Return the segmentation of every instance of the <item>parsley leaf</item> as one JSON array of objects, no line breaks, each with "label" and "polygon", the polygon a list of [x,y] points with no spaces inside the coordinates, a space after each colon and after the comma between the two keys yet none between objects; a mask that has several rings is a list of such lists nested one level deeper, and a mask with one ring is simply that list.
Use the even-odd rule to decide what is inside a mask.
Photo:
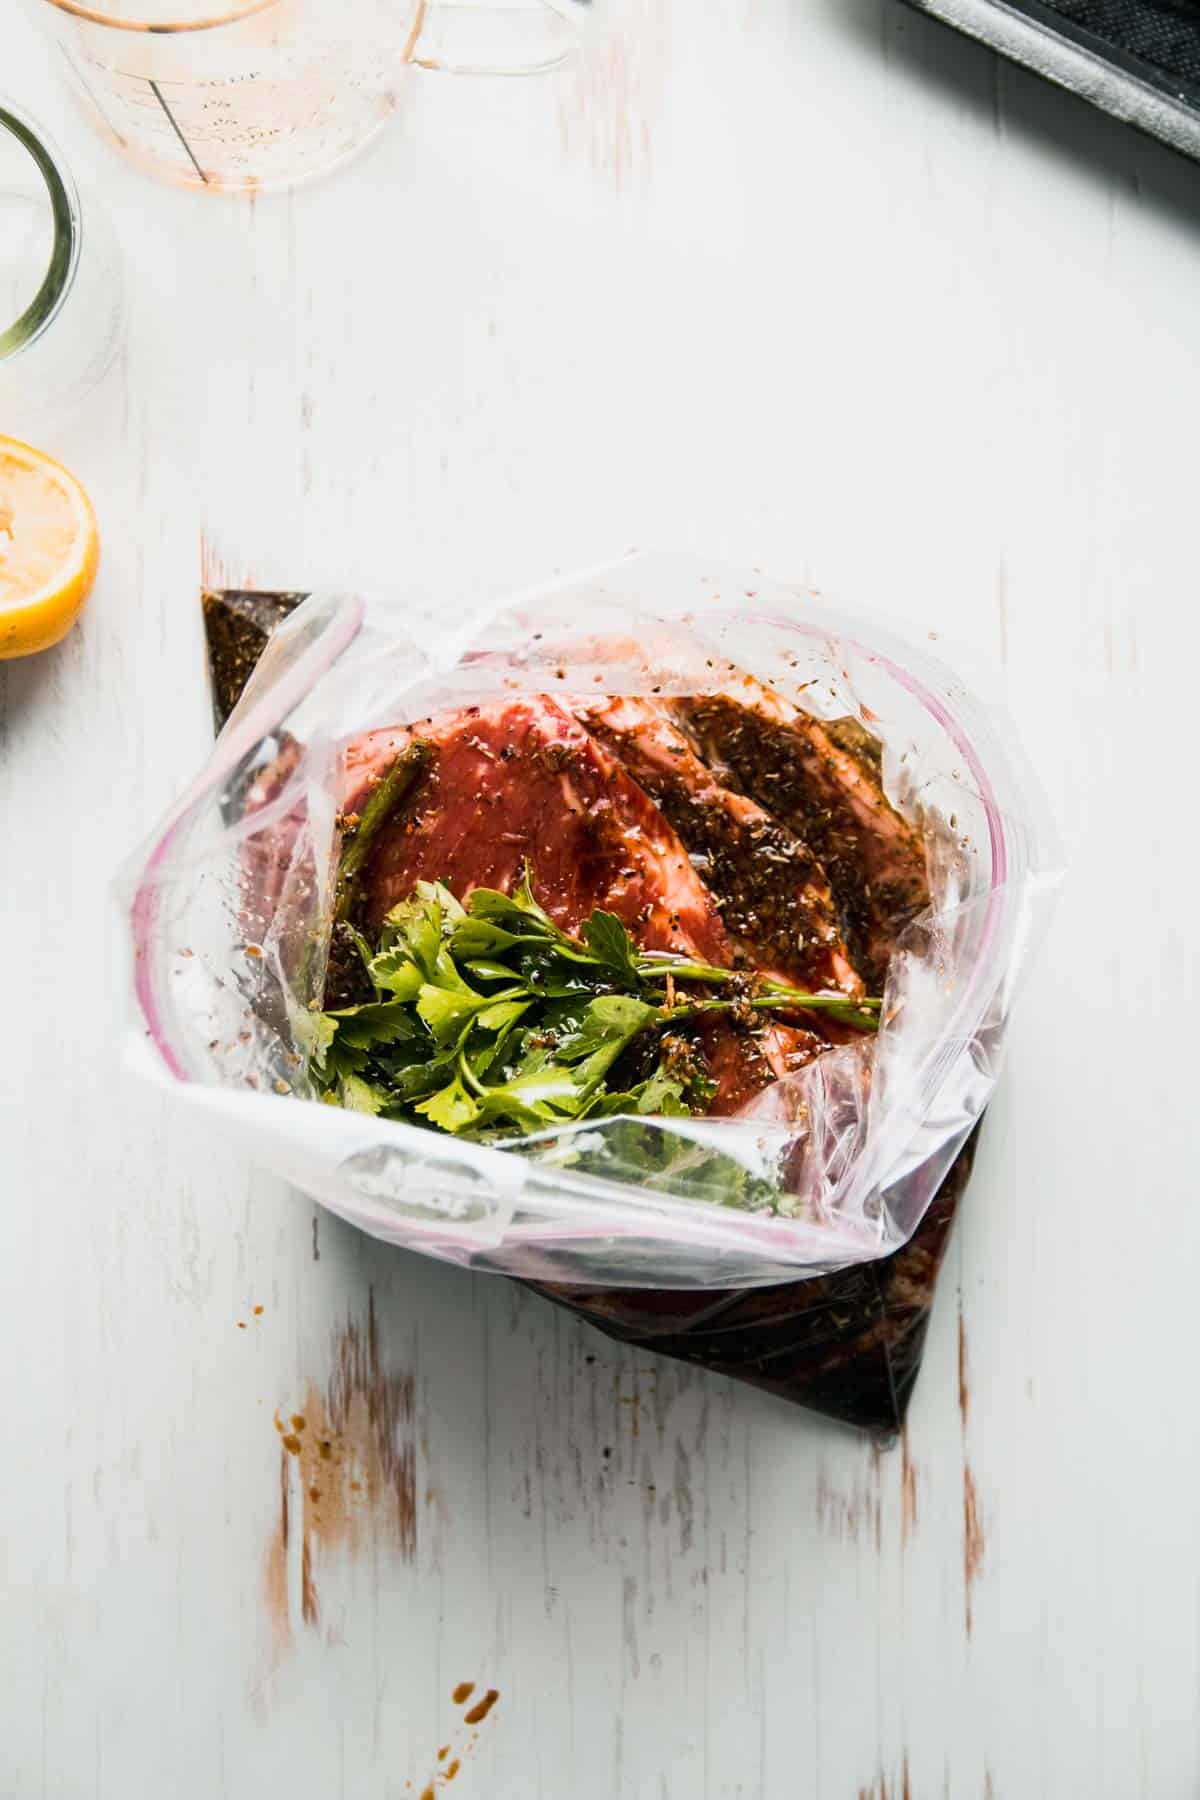
[{"label": "parsley leaf", "polygon": [[403,998],[383,1002],[369,1003],[324,1016],[324,1020],[336,1026],[339,1046],[366,1050],[415,1038],[418,1034],[410,1008]]},{"label": "parsley leaf", "polygon": [[399,999],[407,1002],[415,999],[424,978],[422,969],[411,957],[406,949],[397,948],[380,952],[368,963],[368,973],[377,991],[390,992]]},{"label": "parsley leaf", "polygon": [[457,1133],[476,1122],[480,1115],[480,1104],[466,1089],[458,1076],[434,1094],[418,1103],[415,1110],[430,1122],[448,1133]]},{"label": "parsley leaf", "polygon": [[632,939],[619,918],[607,912],[596,909],[584,923],[581,930],[581,938],[597,962],[609,969],[626,984],[635,985],[639,979],[638,958]]},{"label": "parsley leaf", "polygon": [[388,1096],[386,1090],[353,1074],[342,1077],[339,1084],[340,1103],[344,1108],[373,1116],[383,1111],[388,1102]]},{"label": "parsley leaf", "polygon": [[[355,930],[354,939],[378,997],[364,1004],[304,1017],[296,1026],[319,1097],[358,1112],[422,1123],[456,1136],[540,1135],[574,1121],[608,1119],[604,1156],[630,1160],[625,1179],[678,1181],[704,1197],[750,1207],[764,1205],[762,1192],[734,1161],[653,1128],[654,1120],[706,1112],[716,1089],[691,1021],[710,1013],[823,1011],[865,1030],[877,1029],[880,1001],[805,994],[764,979],[748,987],[746,977],[668,952],[641,952],[617,915],[597,909],[574,937],[560,928],[535,898],[528,864],[512,894],[477,888],[464,906],[443,883],[423,881],[387,914],[374,949]],[[613,1070],[627,1078],[610,1087]]]}]

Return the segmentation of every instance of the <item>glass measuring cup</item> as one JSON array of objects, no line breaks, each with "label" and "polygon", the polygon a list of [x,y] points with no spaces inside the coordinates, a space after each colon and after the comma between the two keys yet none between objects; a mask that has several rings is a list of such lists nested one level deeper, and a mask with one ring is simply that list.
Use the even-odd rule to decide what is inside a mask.
[{"label": "glass measuring cup", "polygon": [[117,248],[102,214],[88,199],[86,218],[76,185],[60,153],[39,125],[0,97],[0,433],[11,435],[34,431],[53,416],[69,411],[104,374],[118,346],[121,320],[121,286]]},{"label": "glass measuring cup", "polygon": [[108,136],[150,173],[194,186],[227,191],[250,190],[302,181],[338,165],[375,134],[396,108],[410,66],[476,73],[532,73],[557,66],[570,50],[573,19],[586,16],[591,0],[87,0],[41,0],[90,112]]}]

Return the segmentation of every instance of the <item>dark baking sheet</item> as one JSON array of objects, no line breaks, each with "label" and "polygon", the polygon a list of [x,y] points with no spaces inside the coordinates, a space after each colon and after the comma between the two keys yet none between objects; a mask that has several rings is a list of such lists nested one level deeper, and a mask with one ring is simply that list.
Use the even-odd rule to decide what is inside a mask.
[{"label": "dark baking sheet", "polygon": [[1200,160],[1200,0],[908,0],[916,8],[940,18],[1186,154]]}]

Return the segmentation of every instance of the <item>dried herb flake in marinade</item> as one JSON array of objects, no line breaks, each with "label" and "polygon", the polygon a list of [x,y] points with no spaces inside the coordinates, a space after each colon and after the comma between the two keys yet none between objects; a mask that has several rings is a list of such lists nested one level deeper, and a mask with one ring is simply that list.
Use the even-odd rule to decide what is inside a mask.
[{"label": "dried herb flake in marinade", "polygon": [[219,733],[232,712],[272,633],[308,595],[302,592],[229,589],[205,589],[201,596],[207,646],[215,727]]}]

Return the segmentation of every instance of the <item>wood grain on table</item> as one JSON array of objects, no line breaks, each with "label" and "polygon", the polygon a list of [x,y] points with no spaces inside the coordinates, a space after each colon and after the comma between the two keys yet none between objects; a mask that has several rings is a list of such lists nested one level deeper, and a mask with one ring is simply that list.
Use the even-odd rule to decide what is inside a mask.
[{"label": "wood grain on table", "polygon": [[[35,19],[5,14],[0,84],[45,119],[105,197],[125,247],[130,286],[128,348],[104,390],[47,441],[89,484],[105,535],[102,576],[83,625],[56,652],[0,670],[0,812],[6,938],[2,1177],[7,1367],[1,1793],[16,1800],[169,1796],[637,1800],[1185,1799],[1200,1792],[1200,1630],[1193,1274],[1197,1253],[1195,698],[1195,421],[1199,411],[1200,171],[889,0],[608,0],[599,39],[562,75],[524,83],[415,76],[398,124],[338,179],[255,204],[157,187],[120,163],[75,116]],[[108,892],[111,875],[201,762],[210,740],[199,582],[390,593],[420,630],[488,597],[639,544],[762,563],[981,670],[1004,699],[1059,821],[1069,879],[1015,1019],[1009,1068],[949,1256],[906,1440],[892,1455],[750,1390],[615,1346],[515,1287],[390,1252],[336,1223],[185,1121],[121,1068],[126,993]]]}]

